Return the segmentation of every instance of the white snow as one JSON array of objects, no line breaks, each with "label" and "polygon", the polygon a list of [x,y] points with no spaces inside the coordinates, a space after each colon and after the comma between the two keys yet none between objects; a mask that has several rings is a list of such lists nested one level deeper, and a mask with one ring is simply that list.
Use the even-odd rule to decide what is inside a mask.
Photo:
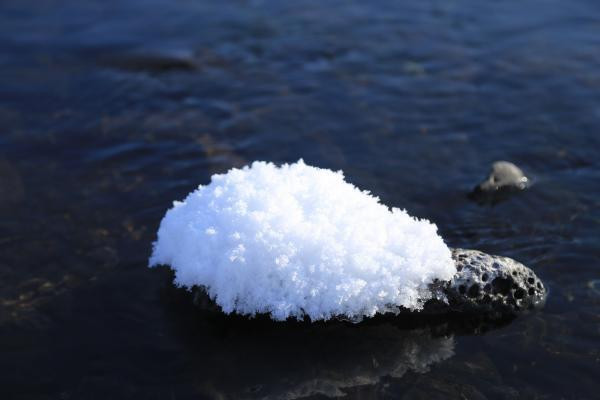
[{"label": "white snow", "polygon": [[149,265],[169,265],[175,272],[175,284],[189,288],[195,285],[202,286],[225,313],[236,312],[242,314],[269,313],[274,320],[308,317],[312,320],[346,317],[355,320],[378,313],[397,311],[399,305],[414,310],[422,308],[423,302],[433,296],[427,285],[436,279],[449,281],[456,272],[450,251],[437,232],[437,227],[428,221],[413,218],[402,209],[385,207],[377,198],[345,181],[343,173],[309,166],[300,161],[278,167],[271,163],[257,161],[248,166],[212,176],[211,182],[189,194],[183,202],[175,202],[162,220]]}]

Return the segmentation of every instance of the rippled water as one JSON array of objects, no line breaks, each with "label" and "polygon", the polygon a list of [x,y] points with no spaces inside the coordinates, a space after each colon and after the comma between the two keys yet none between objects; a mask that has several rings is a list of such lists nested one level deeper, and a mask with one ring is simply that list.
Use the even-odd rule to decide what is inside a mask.
[{"label": "rippled water", "polygon": [[[149,0],[99,1],[8,0],[0,4],[0,390],[3,399],[210,398],[318,398],[347,394],[348,398],[544,398],[597,398],[600,356],[600,134],[600,7],[596,1],[528,1],[317,2]],[[510,256],[533,268],[552,291],[545,309],[502,326],[485,327],[453,322],[424,325],[380,319],[356,326],[341,324],[280,324],[223,317],[194,310],[185,294],[171,288],[169,271],[146,269],[152,241],[165,209],[214,174],[259,158],[283,163],[303,157],[309,164],[344,170],[349,181],[380,196],[383,202],[435,221],[448,244]],[[471,202],[465,194],[486,174],[492,160],[507,159],[521,166],[534,182],[531,189],[494,205]]]}]

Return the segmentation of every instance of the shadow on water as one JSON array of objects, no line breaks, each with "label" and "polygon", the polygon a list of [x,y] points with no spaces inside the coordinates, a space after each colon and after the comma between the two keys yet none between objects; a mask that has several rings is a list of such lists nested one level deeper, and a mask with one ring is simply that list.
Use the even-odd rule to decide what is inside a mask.
[{"label": "shadow on water", "polygon": [[425,373],[438,364],[452,357],[455,352],[455,336],[480,334],[507,325],[513,318],[490,320],[484,317],[432,316],[409,315],[399,316],[386,315],[364,320],[358,324],[342,321],[317,322],[289,320],[285,322],[273,322],[266,314],[250,318],[234,314],[225,315],[214,309],[200,308],[192,304],[193,296],[189,291],[168,286],[161,292],[166,312],[177,333],[186,345],[192,357],[211,366],[198,379],[198,386],[201,392],[215,398],[297,399],[318,395],[329,397],[343,396],[347,390],[364,385],[375,385],[386,379],[400,378],[409,372]]},{"label": "shadow on water", "polygon": [[249,318],[201,309],[192,304],[192,293],[172,286],[172,273],[163,268],[140,275],[134,270],[116,275],[105,275],[92,282],[63,290],[36,307],[36,313],[25,320],[3,321],[0,337],[6,349],[0,364],[5,373],[0,380],[4,392],[16,399],[43,398],[164,398],[169,396],[220,399],[293,399],[317,396],[336,397],[361,387],[373,387],[409,374],[424,374],[455,355],[456,336],[476,335],[502,327],[509,321],[491,321],[483,319],[437,318],[379,316],[356,324],[340,321],[311,323],[306,321],[274,322],[265,316]]}]

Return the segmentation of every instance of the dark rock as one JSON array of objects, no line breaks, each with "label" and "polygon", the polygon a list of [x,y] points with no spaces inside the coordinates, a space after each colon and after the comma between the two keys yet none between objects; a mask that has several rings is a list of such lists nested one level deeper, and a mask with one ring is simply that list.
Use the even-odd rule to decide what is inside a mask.
[{"label": "dark rock", "polygon": [[154,73],[161,73],[173,71],[180,71],[187,72],[196,70],[197,66],[191,53],[184,51],[162,51],[158,50],[143,51],[140,50],[106,55],[101,56],[99,62],[110,67],[126,71]]},{"label": "dark rock", "polygon": [[543,284],[533,271],[522,264],[510,258],[491,255],[475,250],[453,249],[452,254],[457,266],[457,273],[443,290],[448,298],[448,306],[453,311],[482,313],[489,312],[504,314],[516,314],[522,311],[541,307],[545,301],[547,292]]},{"label": "dark rock", "polygon": [[[476,250],[452,249],[452,257],[456,263],[457,273],[450,281],[437,281],[429,286],[436,298],[426,301],[422,311],[412,311],[402,308],[398,309],[398,316],[402,318],[416,318],[416,327],[423,323],[418,318],[438,317],[451,314],[455,317],[459,315],[484,317],[482,321],[475,321],[478,326],[483,322],[512,318],[522,312],[542,307],[545,303],[547,291],[542,282],[533,271],[522,264],[510,258],[492,255]],[[220,308],[202,287],[193,287],[193,304],[205,311],[220,313]],[[341,316],[338,320],[349,320]]]},{"label": "dark rock", "polygon": [[6,160],[0,159],[0,208],[7,206],[11,206],[21,201],[24,196],[24,185],[21,176],[15,166]]}]

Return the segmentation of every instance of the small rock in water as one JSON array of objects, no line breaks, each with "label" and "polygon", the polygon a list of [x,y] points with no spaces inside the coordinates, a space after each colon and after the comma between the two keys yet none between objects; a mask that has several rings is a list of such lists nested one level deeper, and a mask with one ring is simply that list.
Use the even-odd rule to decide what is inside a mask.
[{"label": "small rock in water", "polygon": [[195,71],[198,67],[196,64],[192,53],[185,50],[175,50],[171,49],[167,51],[156,49],[143,49],[127,52],[107,55],[100,57],[100,62],[109,66],[128,71],[154,73],[161,73],[173,71]]},{"label": "small rock in water", "polygon": [[506,161],[495,161],[493,165],[488,177],[482,182],[476,186],[471,194],[472,197],[477,198],[482,198],[492,196],[504,195],[510,192],[522,190],[526,189],[530,184],[529,180],[524,174],[522,170],[514,164]]}]

